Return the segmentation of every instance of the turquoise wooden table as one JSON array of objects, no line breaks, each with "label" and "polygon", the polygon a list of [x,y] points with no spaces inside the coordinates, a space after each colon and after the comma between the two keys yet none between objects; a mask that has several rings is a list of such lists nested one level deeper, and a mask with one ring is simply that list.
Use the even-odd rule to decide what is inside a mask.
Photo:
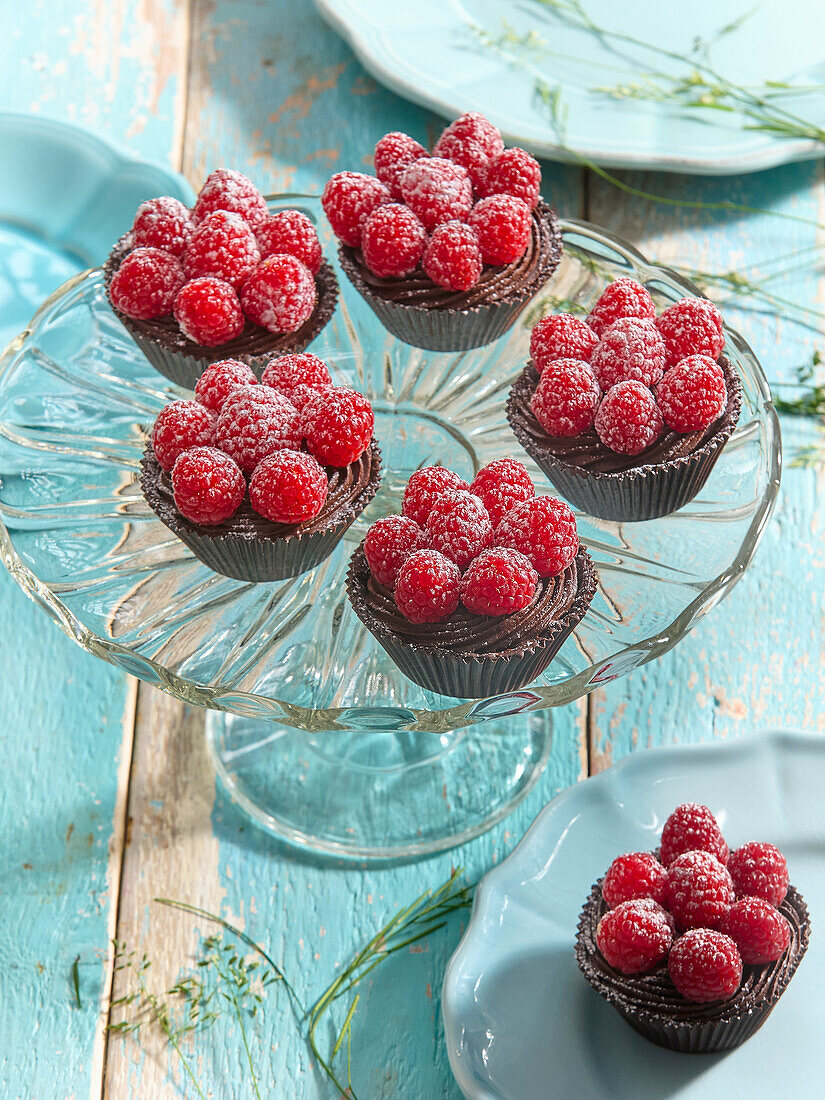
[{"label": "turquoise wooden table", "polygon": [[[251,827],[216,787],[204,753],[203,714],[133,682],[74,647],[5,575],[0,577],[3,671],[0,687],[0,905],[0,1094],[7,1098],[168,1097],[196,1094],[166,1044],[107,1035],[107,1008],[112,991],[111,937],[152,956],[156,981],[171,980],[195,950],[204,926],[151,900],[168,895],[222,914],[270,949],[306,1000],[325,987],[345,960],[400,906],[462,865],[470,881],[507,854],[542,805],[559,790],[631,752],[666,743],[746,736],[753,728],[784,724],[817,728],[825,726],[822,610],[825,591],[823,468],[787,466],[775,518],[748,575],[701,627],[667,656],[556,714],[552,761],[532,794],[505,823],[462,849],[415,864],[366,870],[318,864],[290,852]],[[214,166],[237,166],[266,190],[318,190],[332,170],[360,168],[378,136],[394,128],[431,142],[444,122],[378,87],[306,0],[39,0],[0,41],[2,107],[83,122],[154,159],[167,159],[197,186]],[[461,933],[459,917],[435,936],[393,957],[364,986],[352,1033],[354,1081],[360,1097],[457,1098],[442,1040],[439,992],[444,966]],[[544,192],[565,216],[589,218],[627,237],[653,258],[723,271],[822,243],[821,227],[762,216],[729,217],[637,200],[575,167],[544,164]],[[631,184],[678,199],[726,200],[821,221],[825,200],[822,161],[732,179],[626,175]],[[334,1097],[294,1024],[281,992],[254,1019],[251,1036],[268,1097]],[[821,346],[821,335],[764,313],[727,311],[751,342],[772,379],[787,378]],[[236,1031],[217,1026],[190,1047],[205,1094],[220,1098],[253,1096]],[[813,267],[784,281],[783,294],[810,308],[825,305],[825,279]],[[783,423],[786,458],[811,437],[811,427],[787,418]]]}]

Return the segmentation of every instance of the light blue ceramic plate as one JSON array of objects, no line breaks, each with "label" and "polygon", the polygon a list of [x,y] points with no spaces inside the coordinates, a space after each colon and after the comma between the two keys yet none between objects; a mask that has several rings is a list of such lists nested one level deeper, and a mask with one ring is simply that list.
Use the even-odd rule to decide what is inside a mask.
[{"label": "light blue ceramic plate", "polygon": [[167,168],[136,159],[86,129],[31,115],[0,114],[0,349],[24,327],[45,298],[65,280],[83,269],[100,265],[119,236],[129,228],[137,206],[147,198],[166,193],[189,203],[195,198],[190,186],[181,176]]},{"label": "light blue ceramic plate", "polygon": [[[825,797],[825,737],[774,731],[731,743],[659,749],[630,756],[614,768],[559,795],[542,812],[511,856],[485,877],[477,892],[470,925],[448,967],[442,999],[451,1067],[467,1100],[662,1100],[674,1097],[702,1100],[820,1095],[825,1074],[825,1046],[822,1042],[822,990],[825,986]],[[783,997],[764,1027],[748,1042],[728,1055],[684,1055],[663,1050],[641,1038],[592,990],[577,969],[573,946],[578,915],[592,884],[620,851],[653,849],[668,812],[683,801],[705,802],[716,812],[728,840],[735,846],[753,838],[775,842],[786,853],[792,880],[806,898],[814,928],[809,951]]]},{"label": "light blue ceramic plate", "polygon": [[[466,110],[480,110],[498,125],[508,139],[552,159],[570,159],[559,149],[560,143],[582,156],[608,166],[670,169],[698,173],[739,173],[822,155],[822,145],[745,128],[749,120],[719,110],[694,115],[664,103],[612,98],[594,89],[642,82],[645,74],[658,70],[674,76],[689,76],[690,68],[659,54],[576,28],[553,12],[553,6],[574,8],[579,0],[420,0],[410,4],[372,0],[316,0],[319,10],[350,43],[363,64],[379,80],[403,96],[451,118]],[[600,26],[629,35],[684,56],[697,40],[715,39],[707,56],[718,72],[737,84],[764,85],[766,80],[792,81],[796,86],[820,87],[782,99],[782,107],[825,126],[825,64],[822,47],[825,36],[825,7],[820,0],[793,0],[782,7],[745,0],[692,0],[688,3],[635,0],[617,5],[613,0],[580,0],[584,10]],[[525,52],[509,43],[502,51],[480,46],[474,26],[492,39],[536,33],[546,46]],[[558,117],[564,117],[564,138],[535,92],[536,77],[561,90]],[[719,30],[749,12],[748,18],[734,31],[717,38]]]}]

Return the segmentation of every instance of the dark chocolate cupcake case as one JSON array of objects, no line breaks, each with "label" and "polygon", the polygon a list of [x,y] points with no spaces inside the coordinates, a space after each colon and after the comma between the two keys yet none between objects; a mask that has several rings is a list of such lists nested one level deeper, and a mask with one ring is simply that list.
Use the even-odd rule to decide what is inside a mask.
[{"label": "dark chocolate cupcake case", "polygon": [[539,381],[539,375],[532,363],[528,364],[514,382],[507,401],[507,418],[517,440],[547,476],[558,491],[575,506],[592,516],[615,521],[643,521],[669,515],[691,501],[701,490],[738,422],[742,401],[741,382],[724,355],[719,361],[727,384],[727,404],[721,416],[706,429],[686,434],[665,430],[648,449],[634,456],[619,454],[605,446],[592,428],[573,437],[551,437],[539,423],[530,406],[530,401]]},{"label": "dark chocolate cupcake case", "polygon": [[744,966],[741,985],[733,997],[701,1005],[687,1001],[679,994],[669,976],[666,961],[651,972],[639,975],[625,975],[610,966],[597,948],[596,931],[600,917],[607,911],[600,880],[594,885],[580,916],[575,948],[578,965],[590,985],[638,1032],[653,1043],[682,1053],[715,1053],[733,1049],[749,1039],[765,1022],[789,984],[807,950],[810,933],[808,910],[801,895],[791,886],[779,909],[790,927],[790,946],[775,963]]}]

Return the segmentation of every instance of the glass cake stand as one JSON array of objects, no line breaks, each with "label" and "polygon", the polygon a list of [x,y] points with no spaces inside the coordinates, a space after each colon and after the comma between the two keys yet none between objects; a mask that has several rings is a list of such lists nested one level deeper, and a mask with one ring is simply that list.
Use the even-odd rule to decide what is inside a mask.
[{"label": "glass cake stand", "polygon": [[[552,488],[514,441],[503,411],[509,385],[526,360],[530,325],[549,308],[588,307],[608,280],[627,274],[646,284],[661,305],[696,289],[612,235],[584,223],[566,222],[564,260],[548,287],[507,335],[488,347],[469,352],[434,354],[409,347],[387,333],[340,272],[342,304],[312,349],[329,361],[337,381],[364,391],[373,402],[386,477],[377,496],[330,558],[313,571],[283,583],[248,585],[211,572],[158,520],[143,499],[138,482],[139,459],[154,417],[163,404],[182,394],[152,368],[108,307],[100,269],[81,273],[56,290],[0,359],[0,537],[4,562],[21,587],[84,649],[189,703],[208,708],[207,739],[215,767],[230,794],[261,826],[292,843],[325,853],[362,858],[408,857],[447,848],[482,832],[506,815],[534,784],[552,751],[551,711],[663,654],[728,593],[749,564],[775,501],[780,475],[780,434],[764,373],[742,337],[728,330],[727,351],[743,381],[743,408],[739,425],[700,496],[678,513],[654,522],[617,524],[579,515],[580,534],[599,570],[600,588],[588,614],[540,679],[520,691],[480,701],[449,698],[426,691],[403,676],[350,609],[343,586],[348,557],[372,520],[399,509],[402,489],[412,470],[438,461],[467,477],[494,457],[512,455],[525,460],[541,492]],[[302,205],[317,219],[319,204],[304,198]]]}]

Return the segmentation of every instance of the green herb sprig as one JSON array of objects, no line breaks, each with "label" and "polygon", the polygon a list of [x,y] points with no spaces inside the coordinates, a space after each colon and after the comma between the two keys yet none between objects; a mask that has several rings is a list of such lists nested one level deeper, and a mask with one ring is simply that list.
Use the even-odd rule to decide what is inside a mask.
[{"label": "green herb sprig", "polygon": [[[388,958],[422,940],[444,927],[451,914],[469,908],[472,900],[472,888],[459,883],[460,870],[455,870],[447,881],[437,890],[424,892],[412,903],[399,911],[355,956],[313,1004],[308,1017],[308,1038],[311,1050],[331,1082],[353,1100],[358,1100],[352,1084],[351,1069],[351,1030],[359,999],[355,989],[363,978]],[[320,1022],[338,1000],[349,995],[351,999],[344,1022],[334,1038],[331,1054],[326,1058],[320,1050],[317,1035]],[[342,1084],[333,1065],[345,1040],[347,1044],[347,1063],[346,1088]]]},{"label": "green herb sprig", "polygon": [[[200,1098],[207,1099],[182,1046],[194,1033],[205,1030],[224,1017],[230,1017],[238,1027],[255,1098],[261,1099],[262,1071],[255,1065],[247,1024],[267,1004],[266,995],[270,987],[283,986],[289,995],[293,1016],[322,1072],[344,1098],[358,1100],[352,1081],[352,1027],[361,998],[356,986],[387,959],[443,928],[451,915],[469,908],[474,888],[460,883],[461,870],[455,870],[440,888],[422,893],[414,902],[398,911],[353,957],[307,1010],[281,968],[261,945],[225,919],[199,907],[165,897],[154,901],[217,925],[257,957],[250,960],[241,955],[235,942],[225,943],[220,933],[205,939],[195,963],[170,988],[158,993],[149,988],[150,959],[128,951],[123,943],[115,941],[115,970],[131,981],[132,988],[111,1002],[112,1017],[107,1029],[113,1035],[138,1036],[145,1027],[158,1027]],[[349,998],[348,1009],[339,1029],[332,1028],[327,1047],[323,1051],[318,1031],[342,998]],[[340,1055],[346,1045],[346,1069],[339,1069]]]},{"label": "green herb sprig", "polygon": [[[581,0],[532,0],[535,5],[548,11],[570,25],[594,34],[604,41],[639,48],[677,63],[688,69],[684,75],[674,75],[655,69],[640,82],[596,87],[592,90],[620,99],[629,98],[670,103],[692,112],[714,111],[739,112],[748,120],[743,129],[771,133],[779,137],[811,141],[825,146],[825,129],[782,106],[779,100],[790,94],[825,92],[825,85],[818,84],[802,87],[779,81],[769,81],[760,87],[753,88],[738,84],[728,79],[711,64],[708,55],[712,43],[735,32],[754,12],[750,11],[723,27],[709,40],[695,39],[691,53],[684,54],[654,45],[625,32],[612,30],[598,24],[588,14]],[[535,38],[531,38],[530,49],[536,51]]]}]

